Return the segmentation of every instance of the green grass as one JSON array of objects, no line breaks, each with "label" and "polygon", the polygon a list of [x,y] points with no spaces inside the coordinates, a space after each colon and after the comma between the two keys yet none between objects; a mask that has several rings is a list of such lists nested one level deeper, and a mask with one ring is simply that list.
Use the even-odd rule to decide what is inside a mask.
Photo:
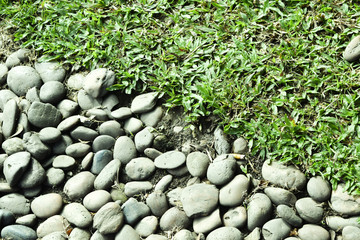
[{"label": "green grass", "polygon": [[79,64],[85,68],[108,67],[115,71],[118,81],[111,90],[121,90],[127,93],[155,90],[166,94],[168,107],[183,106],[189,122],[196,124],[209,115],[219,116],[219,122],[228,133],[244,137],[249,140],[252,156],[262,161],[267,159],[293,163],[305,169],[309,175],[322,175],[335,186],[340,182],[345,182],[349,191],[360,194],[360,126],[359,63],[351,64],[342,59],[342,54],[346,46],[353,37],[359,34],[359,18],[360,5],[355,1],[322,0],[318,1],[294,0],[285,1],[275,0],[242,1],[230,0],[194,0],[82,1],[78,0],[58,1],[20,1],[16,2],[0,0],[0,18],[4,19],[1,23],[12,31],[16,40],[21,42],[24,47],[37,49],[43,60],[58,60],[65,64]]}]

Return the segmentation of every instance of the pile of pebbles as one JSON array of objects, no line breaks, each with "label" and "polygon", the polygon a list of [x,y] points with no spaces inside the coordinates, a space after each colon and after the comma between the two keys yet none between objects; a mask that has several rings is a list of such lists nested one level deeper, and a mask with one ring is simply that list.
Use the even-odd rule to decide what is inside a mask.
[{"label": "pile of pebbles", "polygon": [[[105,68],[96,69],[85,75],[80,73],[67,75],[66,70],[56,62],[36,63],[34,67],[25,65],[28,50],[22,49],[9,56],[5,63],[0,65],[0,142],[1,146],[0,159],[1,178],[0,189],[0,221],[1,237],[5,239],[94,239],[199,240],[260,240],[300,239],[305,240],[358,240],[360,235],[360,197],[350,195],[344,191],[345,186],[340,183],[336,190],[332,190],[330,184],[319,176],[308,179],[300,170],[293,166],[286,166],[276,162],[264,162],[261,171],[261,180],[246,174],[248,147],[245,139],[239,138],[231,143],[221,129],[217,128],[214,133],[215,158],[206,149],[193,151],[171,150],[162,151],[167,138],[156,129],[165,112],[159,102],[159,95],[153,92],[137,95],[126,105],[116,93],[107,92],[106,88],[115,83],[114,72]],[[183,186],[171,187],[171,183],[181,178],[189,179]]]}]

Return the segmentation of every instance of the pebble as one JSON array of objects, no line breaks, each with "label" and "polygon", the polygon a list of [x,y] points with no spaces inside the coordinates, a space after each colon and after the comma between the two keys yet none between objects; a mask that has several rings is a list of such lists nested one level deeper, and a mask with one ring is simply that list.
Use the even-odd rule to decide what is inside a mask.
[{"label": "pebble", "polygon": [[324,211],[320,204],[316,202],[311,198],[309,197],[298,199],[295,205],[296,209],[299,214],[301,218],[310,223],[316,223],[320,222],[323,216]]},{"label": "pebble", "polygon": [[4,64],[0,64],[0,84],[3,85],[6,81],[8,70],[7,66]]},{"label": "pebble", "polygon": [[332,189],[328,181],[324,180],[322,177],[318,176],[316,177],[314,177],[310,178],[307,184],[307,191],[310,197],[316,201],[321,202],[327,201],[330,198]]},{"label": "pebble", "polygon": [[261,238],[261,229],[258,227],[256,227],[249,235],[244,238],[246,240],[260,240]]},{"label": "pebble", "polygon": [[31,203],[31,209],[34,214],[39,218],[48,218],[59,213],[60,212],[62,208],[63,200],[60,194],[54,193],[49,193],[35,198]]},{"label": "pebble", "polygon": [[110,161],[101,171],[97,177],[95,179],[94,184],[94,188],[100,190],[98,189],[102,189],[104,190],[109,188],[113,185],[115,180],[118,181],[116,178],[117,178],[117,174],[121,166],[121,164],[120,160],[116,159]]},{"label": "pebble", "polygon": [[107,135],[112,137],[116,139],[117,138],[122,135],[123,135],[123,130],[121,127],[120,123],[114,120],[110,120],[110,121],[103,122],[99,127],[99,133],[102,135]]},{"label": "pebble", "polygon": [[57,62],[36,62],[35,64],[35,68],[41,77],[42,81],[45,83],[52,81],[61,82],[63,82],[65,77],[66,72],[64,68]]},{"label": "pebble", "polygon": [[297,200],[296,196],[291,192],[287,190],[282,188],[272,187],[268,187],[264,189],[264,193],[268,196],[275,205],[282,205],[282,204],[290,206],[296,205],[295,204]]},{"label": "pebble", "polygon": [[33,102],[38,101],[36,102],[40,102],[39,89],[35,87],[33,87],[29,89],[26,94],[25,98],[32,103]]},{"label": "pebble", "polygon": [[40,185],[38,186],[37,186],[30,188],[23,188],[22,190],[22,194],[27,198],[33,198],[39,196],[42,190],[42,186]]},{"label": "pebble", "polygon": [[26,239],[27,240],[35,240],[37,239],[37,235],[35,231],[31,228],[26,226],[18,225],[11,225],[4,227],[1,231],[1,236],[3,239],[22,240]]},{"label": "pebble", "polygon": [[79,239],[84,240],[88,240],[92,237],[91,236],[90,232],[87,231],[83,229],[79,228],[73,228],[68,238],[70,240],[77,240]]},{"label": "pebble", "polygon": [[82,126],[79,126],[70,132],[70,135],[73,139],[81,141],[92,141],[99,135],[98,132],[90,128]]},{"label": "pebble", "polygon": [[40,76],[36,70],[32,67],[26,66],[16,66],[9,70],[8,74],[7,75],[7,82],[8,86],[16,95],[21,96],[25,96],[27,91],[33,87],[40,88],[42,84],[42,81]]},{"label": "pebble", "polygon": [[142,237],[147,237],[155,232],[158,226],[158,219],[154,216],[148,216],[146,217],[145,217],[138,222],[135,227],[136,232]]},{"label": "pebble", "polygon": [[295,210],[292,208],[286,205],[278,205],[276,209],[278,216],[282,218],[285,221],[292,226],[297,227],[301,227],[302,225],[302,219],[298,216],[296,214]]},{"label": "pebble", "polygon": [[113,240],[113,236],[112,234],[108,235],[101,234],[97,229],[92,235],[90,239],[91,240]]},{"label": "pebble", "polygon": [[[102,102],[102,106],[108,110],[109,111],[111,111],[115,106],[119,104],[120,101],[119,100],[116,94],[109,94],[105,95]],[[111,113],[108,115],[111,116]]]},{"label": "pebble", "polygon": [[197,236],[196,234],[186,229],[182,229],[176,233],[173,238],[173,240],[196,240]]},{"label": "pebble", "polygon": [[146,199],[146,203],[150,209],[153,215],[158,216],[156,217],[161,217],[168,209],[169,208],[166,196],[161,190],[155,190],[155,191],[148,195]]},{"label": "pebble", "polygon": [[140,236],[139,235],[135,230],[135,229],[130,226],[131,225],[125,224],[117,234],[116,233],[115,240],[121,240],[125,239],[134,240],[140,240]]},{"label": "pebble", "polygon": [[135,198],[130,198],[122,205],[123,215],[124,213],[125,222],[133,226],[135,226],[139,220],[149,215],[150,215],[150,209],[146,204],[142,202],[138,202]]},{"label": "pebble", "polygon": [[92,173],[96,175],[100,173],[105,166],[112,160],[113,160],[113,152],[109,150],[101,150],[97,152],[96,152],[93,158],[91,170]]},{"label": "pebble", "polygon": [[360,213],[360,196],[357,196],[351,195],[344,190],[345,186],[345,185],[341,183],[342,184],[338,184],[337,189],[332,191],[331,197],[330,202],[331,200],[331,205],[330,205],[333,210],[339,213],[349,215],[359,215]]},{"label": "pebble", "polygon": [[107,121],[108,119],[108,111],[103,109],[97,108],[92,108],[94,109],[90,109],[85,112],[85,116],[90,118],[93,119],[100,121]]},{"label": "pebble", "polygon": [[24,151],[25,149],[24,145],[23,140],[17,137],[13,137],[6,140],[2,143],[2,148],[5,152],[7,155],[11,155],[18,152]]},{"label": "pebble", "polygon": [[41,86],[39,94],[40,100],[45,103],[52,103],[52,104],[60,102],[65,96],[66,94],[66,90],[64,84],[60,82],[54,81],[48,81],[50,82],[46,82]]},{"label": "pebble", "polygon": [[281,164],[277,162],[273,162],[270,164],[265,161],[262,167],[262,175],[264,179],[276,185],[279,185],[285,188],[292,189],[302,190],[306,185],[306,179],[305,174],[293,166],[286,166]]},{"label": "pebble", "polygon": [[352,226],[359,227],[360,229],[360,223],[358,222],[359,216],[349,217],[351,218],[345,218],[338,216],[329,216],[325,219],[328,227],[337,232],[337,231],[341,231],[345,226]]},{"label": "pebble", "polygon": [[91,149],[91,146],[88,144],[81,142],[76,142],[78,143],[74,143],[67,146],[65,150],[66,155],[68,155],[74,158],[79,158],[83,157],[88,154]]},{"label": "pebble", "polygon": [[226,184],[232,180],[230,179],[233,179],[237,169],[238,169],[238,166],[235,159],[232,156],[228,155],[220,155],[210,164],[207,170],[207,179],[213,184],[218,185],[222,185]]},{"label": "pebble", "polygon": [[83,73],[77,73],[72,75],[67,79],[66,86],[72,90],[81,90],[83,88],[83,84],[85,77]]},{"label": "pebble", "polygon": [[71,200],[75,200],[83,197],[91,191],[94,185],[95,176],[90,172],[86,171],[84,171],[77,174],[71,178],[65,183],[63,191]]},{"label": "pebble", "polygon": [[16,220],[16,224],[25,225],[25,226],[34,227],[37,223],[37,219],[35,214],[28,214],[17,218]]},{"label": "pebble", "polygon": [[69,170],[75,167],[76,162],[74,158],[70,156],[66,155],[59,155],[54,158],[52,165],[55,168],[57,168],[65,170]]},{"label": "pebble", "polygon": [[176,228],[181,229],[186,228],[191,224],[190,220],[183,210],[182,211],[176,207],[173,207],[169,209],[161,216],[160,221],[160,226],[161,230],[166,231],[170,231]]},{"label": "pebble", "polygon": [[114,147],[113,153],[113,157],[114,159],[118,159],[120,160],[122,164],[127,164],[129,161],[137,156],[137,153],[135,145],[132,139],[126,136],[120,136],[116,141]]},{"label": "pebble", "polygon": [[1,91],[0,89],[0,108],[3,112],[5,104],[11,99],[15,99],[16,101],[18,100],[18,96],[13,92],[10,90],[6,89],[2,89]]},{"label": "pebble", "polygon": [[158,182],[155,186],[154,189],[155,191],[159,190],[163,192],[165,192],[167,190],[173,179],[173,176],[170,174],[163,176]]},{"label": "pebble", "polygon": [[3,172],[6,180],[9,184],[13,188],[19,181],[23,175],[30,163],[31,156],[30,153],[22,151],[23,152],[18,152],[11,155],[5,159],[3,166]]},{"label": "pebble", "polygon": [[91,225],[93,220],[91,215],[89,211],[81,204],[76,202],[74,202],[66,205],[65,205],[63,210],[61,214],[68,222],[80,228],[85,228]]},{"label": "pebble", "polygon": [[237,175],[227,184],[220,189],[219,196],[219,201],[220,205],[224,206],[233,207],[240,205],[241,205],[247,195],[247,192],[250,185],[250,182],[248,178],[244,175]]},{"label": "pebble", "polygon": [[255,193],[250,199],[250,201],[248,205],[248,213],[247,226],[250,231],[254,230],[256,227],[260,227],[266,222],[270,219],[272,211],[272,205],[271,201],[265,194],[261,193]]},{"label": "pebble", "polygon": [[48,186],[54,187],[59,185],[63,182],[65,178],[65,174],[63,170],[62,169],[50,168],[46,171],[46,178],[44,182],[45,185]]},{"label": "pebble", "polygon": [[107,93],[106,88],[107,88],[113,85],[115,81],[115,73],[112,71],[108,69],[104,68],[99,68],[93,70],[87,75],[86,76],[83,83],[83,89],[94,98],[98,98],[103,96]]},{"label": "pebble", "polygon": [[360,36],[356,36],[356,37],[352,39],[345,49],[344,53],[343,54],[344,59],[348,61],[348,62],[352,62],[357,61],[360,57],[360,49],[359,45],[360,41]]},{"label": "pebble", "polygon": [[207,233],[213,230],[222,225],[221,217],[220,216],[220,212],[219,208],[217,208],[211,213],[207,216],[199,217],[194,219],[193,222],[193,230],[197,233]]},{"label": "pebble", "polygon": [[15,223],[15,218],[14,214],[10,211],[5,209],[0,209],[0,229],[4,228],[4,227]]},{"label": "pebble", "polygon": [[151,159],[144,157],[140,157],[132,159],[127,165],[126,164],[125,171],[126,173],[129,178],[133,180],[144,180],[148,178],[154,173],[156,168],[155,167],[154,163]]},{"label": "pebble", "polygon": [[139,152],[143,152],[146,148],[151,147],[154,138],[154,134],[152,132],[155,130],[152,128],[147,127],[137,133],[134,138],[134,142],[137,150]]},{"label": "pebble", "polygon": [[68,238],[64,232],[65,231],[55,231],[57,232],[53,232],[43,237],[42,240],[67,240]]},{"label": "pebble", "polygon": [[86,154],[84,158],[82,159],[81,164],[81,169],[84,170],[89,170],[92,164],[92,162],[94,154],[93,152],[88,152],[90,153]]},{"label": "pebble", "polygon": [[226,154],[230,153],[231,147],[230,143],[228,141],[227,137],[224,133],[222,129],[219,127],[217,127],[214,132],[214,147],[218,155]]},{"label": "pebble", "polygon": [[102,106],[101,105],[100,102],[95,98],[94,98],[84,90],[82,89],[78,91],[77,97],[78,103],[81,109],[83,110],[87,110]]},{"label": "pebble", "polygon": [[142,129],[143,125],[143,124],[141,120],[134,117],[128,118],[130,119],[125,120],[124,127],[125,132],[131,135],[135,135],[137,133]]},{"label": "pebble", "polygon": [[247,221],[247,212],[244,206],[239,206],[238,207],[232,208],[227,211],[223,216],[223,220],[224,226],[230,227],[234,227],[239,229],[244,227],[246,225]]},{"label": "pebble", "polygon": [[20,181],[19,182],[19,187],[28,189],[30,188],[34,188],[39,186],[44,182],[46,178],[46,174],[44,169],[40,163],[36,160],[33,157],[32,159],[27,170],[23,175]]},{"label": "pebble", "polygon": [[181,177],[187,174],[188,174],[188,170],[185,164],[184,164],[179,167],[172,169],[167,169],[167,172],[176,177]]},{"label": "pebble", "polygon": [[317,225],[311,224],[304,224],[303,227],[298,230],[298,236],[303,240],[330,240],[330,235],[328,231],[322,227]]},{"label": "pebble", "polygon": [[92,192],[91,192],[85,196],[83,200],[83,204],[88,210],[92,212],[96,212],[103,206],[107,203],[111,201],[111,197],[110,193],[104,190],[96,190]]},{"label": "pebble", "polygon": [[241,231],[236,228],[232,227],[221,227],[219,228],[218,228],[209,233],[209,234],[206,238],[206,240],[242,240],[243,238]]},{"label": "pebble", "polygon": [[278,219],[273,219],[265,223],[262,228],[262,234],[265,240],[272,240],[283,239],[289,235],[291,230],[291,228],[289,224],[287,222],[280,218],[276,218]]},{"label": "pebble", "polygon": [[79,107],[78,103],[75,102],[71,100],[67,99],[64,99],[58,103],[56,107],[60,112],[62,114],[63,118],[67,118],[71,116],[75,113],[76,113]]},{"label": "pebble", "polygon": [[155,158],[154,162],[156,167],[162,169],[174,169],[180,166],[185,163],[186,159],[186,158],[185,154],[179,151],[173,150],[174,151],[169,151],[164,153],[156,158]]},{"label": "pebble", "polygon": [[60,140],[61,138],[61,131],[54,127],[48,127],[41,129],[39,132],[39,137],[42,142],[46,144],[51,144],[56,142]]},{"label": "pebble", "polygon": [[360,235],[360,228],[353,226],[347,226],[342,230],[342,234],[343,240],[358,240]]},{"label": "pebble", "polygon": [[74,128],[75,128],[80,121],[80,116],[78,115],[74,115],[76,116],[71,116],[63,120],[58,124],[57,129],[62,132],[65,132],[70,130]]},{"label": "pebble", "polygon": [[131,197],[138,194],[143,194],[152,189],[153,185],[148,181],[130,181],[132,182],[128,182],[125,184],[125,188],[124,191],[127,196]]},{"label": "pebble", "polygon": [[141,121],[146,125],[144,126],[151,127],[155,127],[160,121],[163,115],[163,110],[161,106],[158,106],[153,110],[149,112],[143,113],[142,113],[140,117]]},{"label": "pebble", "polygon": [[111,112],[111,116],[115,119],[120,120],[124,120],[132,116],[132,112],[130,108],[126,107],[121,107]]},{"label": "pebble", "polygon": [[23,143],[26,150],[36,159],[40,161],[41,161],[47,158],[51,155],[51,151],[50,147],[46,145],[41,141],[38,133],[30,132],[26,132],[23,136]]},{"label": "pebble", "polygon": [[61,112],[52,105],[48,103],[34,102],[33,102],[30,107],[28,111],[28,119],[31,124],[39,128],[51,127],[55,127],[60,123],[62,119],[62,115]]},{"label": "pebble", "polygon": [[136,96],[133,100],[131,104],[131,111],[136,114],[141,113],[147,112],[153,109],[156,104],[158,94],[154,92],[149,92],[151,93],[147,93]]},{"label": "pebble", "polygon": [[168,199],[169,204],[173,206],[182,206],[181,197],[183,189],[184,188],[178,187],[174,189],[173,189],[166,193],[166,195]]},{"label": "pebble", "polygon": [[193,152],[187,155],[186,161],[186,165],[190,174],[195,177],[204,177],[206,174],[208,167],[210,163],[210,159],[209,159],[208,155],[205,154],[197,151],[198,152]]},{"label": "pebble", "polygon": [[217,206],[218,202],[219,194],[219,190],[213,185],[202,183],[198,184],[195,184],[187,187],[182,190],[181,197],[181,201],[183,205],[183,208],[187,216],[191,218],[196,217],[209,215]]},{"label": "pebble", "polygon": [[59,231],[63,231],[64,229],[64,227],[66,227],[68,223],[66,219],[63,216],[59,215],[55,215],[45,220],[44,222],[40,223],[36,230],[37,234],[38,237],[41,238],[53,232]]},{"label": "pebble", "polygon": [[168,240],[168,238],[164,236],[157,234],[153,234],[149,236],[144,240]]},{"label": "pebble", "polygon": [[248,144],[246,140],[242,137],[239,137],[241,138],[238,138],[233,142],[232,147],[232,153],[241,154],[245,154],[247,153],[249,149],[248,148]]},{"label": "pebble", "polygon": [[18,107],[15,99],[11,99],[5,103],[3,113],[2,129],[2,133],[5,139],[9,138],[12,134],[14,134],[16,129],[18,116],[19,114],[19,109]]},{"label": "pebble", "polygon": [[73,142],[71,138],[67,135],[62,135],[60,141],[59,141],[54,144],[53,143],[52,150],[53,154],[58,155],[67,153],[66,152],[66,148],[72,144]]}]

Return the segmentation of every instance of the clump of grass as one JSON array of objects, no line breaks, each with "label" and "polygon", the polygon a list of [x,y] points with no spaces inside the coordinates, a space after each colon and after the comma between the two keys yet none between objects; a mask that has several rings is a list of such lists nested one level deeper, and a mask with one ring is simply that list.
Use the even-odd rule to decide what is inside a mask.
[{"label": "clump of grass", "polygon": [[248,1],[224,0],[214,1],[196,0],[160,1],[150,0],[128,1],[25,1],[17,3],[2,1],[0,5],[0,17],[4,19],[2,24],[12,30],[16,39],[26,47],[34,48],[44,56],[41,60],[58,60],[64,63],[79,64],[87,68],[108,67],[115,71],[118,81],[110,90],[122,90],[129,94],[135,91],[157,90],[167,95],[167,107],[183,106],[189,122],[196,122],[205,117],[215,114],[228,133],[244,136],[248,139],[253,157],[262,161],[267,159],[296,164],[306,170],[309,175],[322,175],[335,186],[340,182],[345,182],[349,191],[360,194],[360,177],[359,74],[359,63],[350,64],[342,59],[342,53],[351,38],[359,34],[358,14],[360,7],[356,1],[298,1],[262,0]]}]

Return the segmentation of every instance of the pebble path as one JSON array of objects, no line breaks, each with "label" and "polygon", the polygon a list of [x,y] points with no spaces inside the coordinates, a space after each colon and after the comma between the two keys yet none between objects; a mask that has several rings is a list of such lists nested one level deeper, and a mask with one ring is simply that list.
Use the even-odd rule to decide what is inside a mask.
[{"label": "pebble path", "polygon": [[[0,64],[0,143],[0,226],[2,239],[67,239],[164,240],[168,239],[181,240],[278,240],[282,239],[291,240],[360,240],[360,197],[350,195],[344,191],[344,185],[340,183],[336,190],[332,190],[330,184],[319,176],[308,178],[294,166],[285,166],[276,162],[264,162],[261,171],[261,180],[242,172],[248,151],[246,139],[241,138],[229,142],[221,129],[215,129],[214,136],[216,156],[213,160],[206,151],[183,152],[175,149],[161,153],[159,147],[165,138],[155,130],[163,115],[163,109],[158,103],[158,94],[152,92],[138,95],[127,105],[115,94],[105,90],[116,82],[114,72],[105,68],[96,69],[85,75],[79,73],[67,76],[65,70],[57,62],[37,63],[33,66],[26,66],[27,50],[21,49],[9,56],[4,64]],[[174,188],[168,188],[178,177],[190,176],[187,185]],[[164,176],[154,183],[153,176],[160,171]]]}]

